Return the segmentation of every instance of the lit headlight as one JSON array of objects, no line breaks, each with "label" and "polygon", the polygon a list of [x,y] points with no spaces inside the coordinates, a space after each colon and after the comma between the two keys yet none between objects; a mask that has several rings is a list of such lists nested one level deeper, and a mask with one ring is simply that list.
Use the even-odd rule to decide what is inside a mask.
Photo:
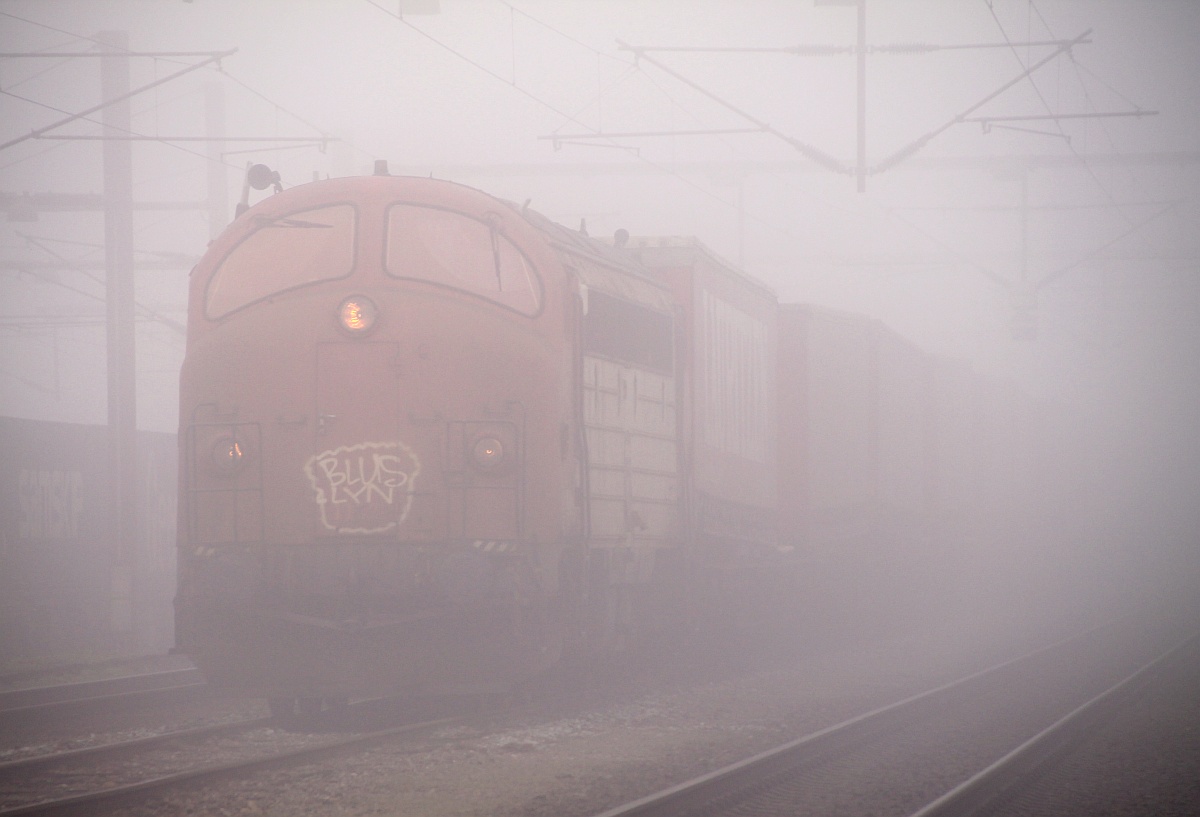
[{"label": "lit headlight", "polygon": [[224,475],[232,475],[237,473],[244,464],[247,453],[245,443],[235,437],[223,436],[216,441],[211,450],[211,459],[217,473]]},{"label": "lit headlight", "polygon": [[490,436],[478,439],[474,444],[472,454],[475,464],[482,469],[491,470],[499,467],[504,461],[505,454],[503,445],[499,439]]},{"label": "lit headlight", "polygon": [[358,335],[368,333],[373,327],[377,317],[377,306],[368,298],[361,295],[353,295],[343,300],[338,309],[338,318],[340,326],[349,333]]}]

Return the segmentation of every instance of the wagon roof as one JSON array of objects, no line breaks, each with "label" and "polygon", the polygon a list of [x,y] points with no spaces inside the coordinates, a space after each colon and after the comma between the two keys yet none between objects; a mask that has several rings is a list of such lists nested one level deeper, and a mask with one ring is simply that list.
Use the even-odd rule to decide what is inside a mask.
[{"label": "wagon roof", "polygon": [[544,233],[566,267],[586,286],[626,300],[637,302],[662,312],[672,312],[672,301],[669,287],[654,270],[644,265],[636,253],[556,223],[539,213],[523,208],[519,208],[532,225]]},{"label": "wagon roof", "polygon": [[772,299],[777,301],[777,295],[772,287],[721,256],[694,236],[633,236],[628,239],[627,247],[635,251],[644,263],[660,266],[666,264],[686,266],[692,266],[699,260],[705,261],[712,266],[760,291]]}]

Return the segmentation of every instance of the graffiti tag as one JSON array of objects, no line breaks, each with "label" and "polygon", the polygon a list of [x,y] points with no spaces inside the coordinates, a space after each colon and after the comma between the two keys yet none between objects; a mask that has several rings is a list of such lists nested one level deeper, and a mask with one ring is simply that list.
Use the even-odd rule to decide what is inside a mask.
[{"label": "graffiti tag", "polygon": [[83,484],[81,471],[74,471],[21,469],[19,476],[20,519],[19,534],[21,539],[68,539],[78,537],[80,520],[83,510]]},{"label": "graffiti tag", "polygon": [[323,527],[339,533],[378,533],[394,528],[404,521],[411,506],[414,484],[420,469],[419,459],[405,444],[397,442],[377,442],[338,447],[312,456],[303,467],[313,489]]}]

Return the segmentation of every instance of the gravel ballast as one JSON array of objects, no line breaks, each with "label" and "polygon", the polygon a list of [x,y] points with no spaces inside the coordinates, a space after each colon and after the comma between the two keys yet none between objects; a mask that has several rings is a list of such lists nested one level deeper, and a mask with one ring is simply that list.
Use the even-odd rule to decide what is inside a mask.
[{"label": "gravel ballast", "polygon": [[385,745],[337,759],[174,794],[118,813],[126,814],[321,815],[420,815],[431,817],[459,815],[584,817],[718,768],[806,732],[810,732],[1051,641],[1059,635],[1034,623],[985,638],[986,628],[957,620],[936,629],[868,641],[839,649],[815,649],[804,661],[761,667],[754,671],[662,680],[560,713],[515,713],[490,727],[445,728],[420,739]]}]

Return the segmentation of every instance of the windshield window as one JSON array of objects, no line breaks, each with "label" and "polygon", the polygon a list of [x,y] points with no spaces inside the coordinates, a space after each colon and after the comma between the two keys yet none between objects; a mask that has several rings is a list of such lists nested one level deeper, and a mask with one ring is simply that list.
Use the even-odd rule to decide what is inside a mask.
[{"label": "windshield window", "polygon": [[240,308],[273,294],[318,281],[340,278],[349,275],[354,265],[355,210],[349,204],[338,204],[279,216],[257,216],[254,230],[227,255],[210,280],[207,291],[206,314],[210,319],[220,318]]},{"label": "windshield window", "polygon": [[526,315],[536,315],[543,304],[541,285],[533,266],[517,247],[503,235],[501,219],[483,221],[452,211],[402,204],[389,207],[385,270],[394,277],[427,281],[458,289],[487,299]]}]

